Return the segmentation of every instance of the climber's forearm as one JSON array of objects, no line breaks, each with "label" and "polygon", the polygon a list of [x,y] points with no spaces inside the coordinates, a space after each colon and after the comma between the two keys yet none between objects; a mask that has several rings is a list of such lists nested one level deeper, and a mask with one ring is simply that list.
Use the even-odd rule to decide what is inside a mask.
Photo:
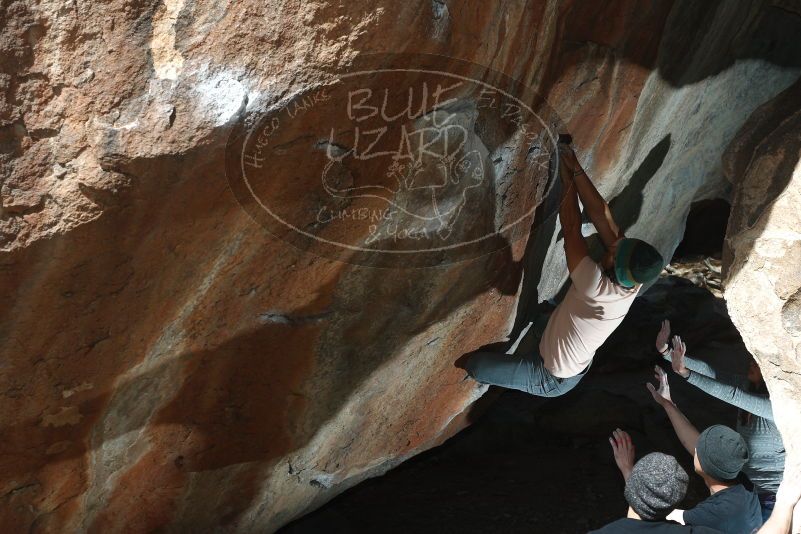
[{"label": "climber's forearm", "polygon": [[597,190],[586,174],[583,170],[573,177],[574,182],[579,196],[589,217],[599,234],[605,246],[609,247],[622,236],[620,231],[615,221],[609,206]]},{"label": "climber's forearm", "polygon": [[581,223],[581,217],[578,202],[575,191],[575,187],[572,181],[564,181],[560,201],[559,216],[562,227],[565,234],[570,233],[580,233]]},{"label": "climber's forearm", "polygon": [[680,441],[687,451],[693,456],[695,449],[700,433],[677,407],[673,402],[666,402],[662,404]]},{"label": "climber's forearm", "polygon": [[582,167],[581,170],[574,173],[573,179],[576,185],[578,194],[589,216],[603,216],[608,208],[608,204],[606,202],[589,179]]},{"label": "climber's forearm", "polygon": [[586,243],[581,233],[581,216],[574,184],[569,178],[562,181],[562,192],[560,201],[559,216],[563,231],[565,252],[568,269],[571,274],[584,257],[588,255],[588,251]]}]

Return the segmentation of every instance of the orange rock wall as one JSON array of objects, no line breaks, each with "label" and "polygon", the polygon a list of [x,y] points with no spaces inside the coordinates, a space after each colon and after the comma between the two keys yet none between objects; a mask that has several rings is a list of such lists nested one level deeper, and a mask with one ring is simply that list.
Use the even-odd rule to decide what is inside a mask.
[{"label": "orange rock wall", "polygon": [[[799,75],[796,16],[762,1],[738,5],[697,2],[580,1],[240,2],[233,4],[185,0],[71,3],[41,1],[3,5],[0,68],[1,241],[0,378],[3,429],[0,444],[0,525],[5,532],[272,531],[366,477],[379,474],[445,439],[465,423],[465,411],[484,391],[453,365],[462,354],[505,338],[535,302],[552,296],[567,276],[553,219],[502,250],[462,262],[427,268],[377,268],[300,251],[256,225],[233,196],[225,172],[225,147],[233,123],[342,70],[368,51],[439,54],[487,66],[537,90],[573,133],[580,158],[634,235],[652,240],[668,256],[679,240],[691,200],[729,194],[720,167],[720,154],[755,107],[775,96]],[[286,179],[287,199],[310,194]]]}]

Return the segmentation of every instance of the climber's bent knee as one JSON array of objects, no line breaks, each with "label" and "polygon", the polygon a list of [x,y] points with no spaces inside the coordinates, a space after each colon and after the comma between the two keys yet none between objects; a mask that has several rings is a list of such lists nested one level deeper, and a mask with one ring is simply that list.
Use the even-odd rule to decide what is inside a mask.
[{"label": "climber's bent knee", "polygon": [[561,395],[574,387],[578,380],[556,378],[545,368],[542,358],[536,353],[532,357],[524,358],[520,356],[499,353],[479,352],[469,356],[464,369],[472,378],[481,383],[495,385],[526,392],[534,395],[548,397]]}]

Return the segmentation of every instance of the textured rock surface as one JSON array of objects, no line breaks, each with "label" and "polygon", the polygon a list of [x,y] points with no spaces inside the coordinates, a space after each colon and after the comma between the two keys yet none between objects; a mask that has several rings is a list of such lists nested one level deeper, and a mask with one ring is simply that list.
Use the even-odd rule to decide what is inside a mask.
[{"label": "textured rock surface", "polygon": [[[366,51],[425,52],[469,60],[523,81],[545,97],[574,133],[580,157],[632,235],[652,240],[667,256],[679,241],[691,200],[728,194],[719,156],[756,107],[774,97],[799,77],[801,18],[782,2],[512,2],[388,2],[380,6],[356,2],[111,2],[104,3],[16,2],[2,4],[0,51],[0,173],[3,307],[0,323],[3,438],[0,444],[0,525],[11,531],[272,530],[358,481],[442,441],[464,424],[463,411],[482,391],[452,364],[464,353],[503,338],[524,319],[531,302],[552,296],[567,276],[553,219],[544,220],[529,240],[472,261],[425,269],[374,270],[305,253],[266,233],[247,216],[227,187],[224,149],[231,125],[278,103],[287,94],[303,94]],[[299,198],[308,192],[278,172],[288,198]],[[783,323],[794,328],[792,309]]]},{"label": "textured rock surface", "polygon": [[[734,204],[727,231],[725,264],[726,286],[725,295],[729,311],[749,350],[757,359],[767,380],[773,401],[773,408],[788,451],[786,473],[801,474],[801,420],[801,280],[801,147],[801,83],[797,82],[755,112],[729,147],[724,158],[724,169],[734,185]],[[796,528],[801,528],[800,510],[796,511]]]}]

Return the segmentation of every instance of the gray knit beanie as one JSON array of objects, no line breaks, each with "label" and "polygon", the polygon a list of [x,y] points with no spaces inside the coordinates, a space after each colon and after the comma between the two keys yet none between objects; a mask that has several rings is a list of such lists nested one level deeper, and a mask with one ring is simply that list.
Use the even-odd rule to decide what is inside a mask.
[{"label": "gray knit beanie", "polygon": [[674,457],[661,453],[655,452],[645,456],[636,463],[626,483],[624,494],[626,500],[633,510],[644,520],[660,520],[665,518],[682,500],[686,494],[688,482],[688,475]]},{"label": "gray knit beanie", "polygon": [[739,433],[724,425],[713,425],[702,432],[699,436],[696,446],[696,452],[701,467],[706,474],[719,481],[730,481],[735,479],[749,459],[749,453],[748,448],[743,438]]}]

